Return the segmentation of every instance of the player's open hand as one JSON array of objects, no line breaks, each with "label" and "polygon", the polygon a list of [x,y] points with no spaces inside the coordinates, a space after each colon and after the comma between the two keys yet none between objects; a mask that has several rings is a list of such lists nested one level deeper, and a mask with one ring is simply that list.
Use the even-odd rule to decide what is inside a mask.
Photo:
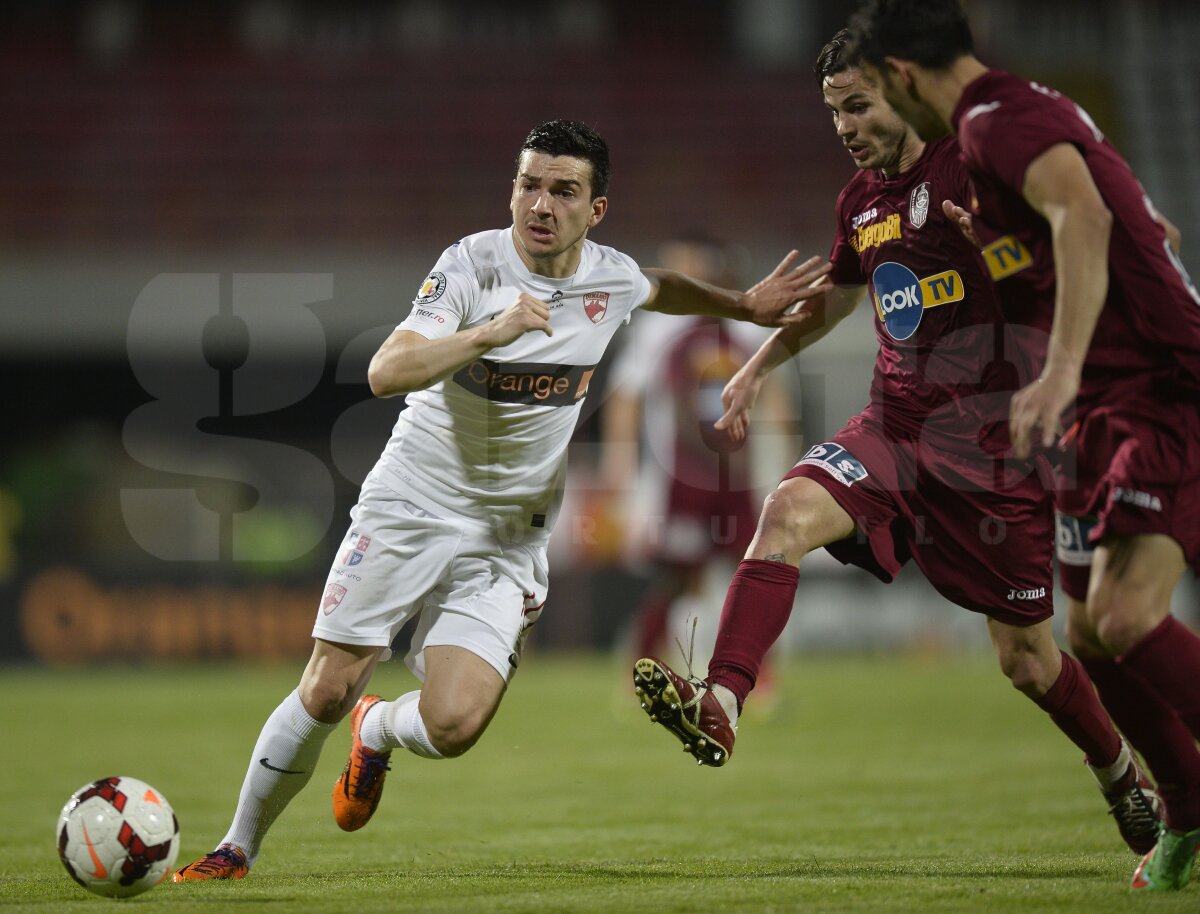
[{"label": "player's open hand", "polygon": [[522,292],[516,301],[487,325],[486,339],[492,348],[502,347],[518,339],[526,333],[540,331],[549,336],[553,336],[553,331],[549,323],[550,311],[548,304],[526,293]]},{"label": "player's open hand", "polygon": [[977,249],[982,249],[983,245],[973,227],[973,216],[969,211],[947,199],[942,204],[944,214],[959,230],[963,237]]},{"label": "player's open hand", "polygon": [[750,414],[760,393],[763,379],[749,364],[741,368],[727,384],[722,393],[722,402],[725,412],[714,424],[715,429],[727,432],[734,442],[745,439],[748,429]]},{"label": "player's open hand", "polygon": [[1017,392],[1012,399],[1010,407],[1010,433],[1014,455],[1020,459],[1026,459],[1035,445],[1045,448],[1050,448],[1063,433],[1062,416],[1075,399],[1079,385],[1079,376],[1066,373],[1048,372],[1036,381]]},{"label": "player's open hand", "polygon": [[787,320],[786,315],[794,306],[824,294],[823,287],[813,285],[830,271],[831,265],[816,255],[797,265],[801,255],[793,249],[773,271],[748,290],[741,296],[740,303],[747,314],[746,319],[760,325],[778,327],[793,322]]}]

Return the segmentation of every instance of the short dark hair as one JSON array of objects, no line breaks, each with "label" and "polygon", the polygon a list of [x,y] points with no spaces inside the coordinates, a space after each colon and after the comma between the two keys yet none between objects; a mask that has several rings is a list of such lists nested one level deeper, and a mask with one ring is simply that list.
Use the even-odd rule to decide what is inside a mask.
[{"label": "short dark hair", "polygon": [[851,32],[847,29],[843,28],[836,33],[829,42],[824,45],[817,58],[814,71],[819,87],[823,87],[825,80],[839,73],[849,70],[852,66],[844,53],[851,40]]},{"label": "short dark hair", "polygon": [[852,64],[863,62],[878,66],[889,56],[900,58],[931,69],[944,69],[964,55],[974,53],[973,41],[968,21],[959,0],[866,0],[850,21],[851,43],[846,55]]},{"label": "short dark hair", "polygon": [[591,199],[606,195],[611,173],[611,169],[608,146],[602,137],[592,128],[584,123],[557,118],[534,127],[527,136],[521,148],[520,153],[530,150],[544,153],[553,156],[570,156],[587,161],[592,165],[591,186]]}]

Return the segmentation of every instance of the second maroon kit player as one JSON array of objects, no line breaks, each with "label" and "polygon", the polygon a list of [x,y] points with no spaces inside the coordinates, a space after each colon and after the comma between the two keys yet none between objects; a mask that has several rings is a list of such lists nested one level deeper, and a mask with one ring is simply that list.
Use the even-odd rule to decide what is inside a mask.
[{"label": "second maroon kit player", "polygon": [[1031,371],[1009,343],[996,291],[983,257],[943,212],[941,200],[965,198],[970,188],[952,137],[925,144],[883,101],[878,88],[840,57],[847,36],[841,32],[822,52],[816,69],[839,136],[860,169],[837,199],[838,221],[823,317],[776,334],[726,388],[727,421],[740,436],[763,375],[820,337],[868,292],[879,346],[869,404],[831,439],[810,449],[767,501],[756,535],[729,588],[707,681],[681,677],[658,658],[645,658],[635,666],[635,682],[644,708],[706,764],[723,765],[732,749],[737,712],[756,679],[763,656],[785,626],[795,600],[800,559],[819,546],[889,582],[912,559],[943,596],[984,616],[1003,671],[1083,751],[1130,847],[1144,853],[1154,844],[1158,823],[1152,800],[1142,790],[1138,769],[1076,660],[1059,651],[1051,626],[1053,525],[1050,498],[1032,463],[1008,460],[1007,403]]},{"label": "second maroon kit player", "polygon": [[1133,876],[1134,890],[1177,891],[1189,881],[1200,841],[1200,636],[1170,614],[1171,594],[1188,565],[1200,569],[1200,295],[1176,255],[1177,234],[1156,210],[1129,166],[1078,103],[1042,84],[989,68],[974,56],[971,30],[958,0],[868,0],[853,21],[855,58],[881,82],[887,100],[924,138],[956,132],[977,194],[974,216],[992,229],[1016,236],[1030,254],[1025,279],[1033,306],[1052,319],[1044,366],[1038,379],[1013,396],[1010,424],[1016,454],[1056,443],[1070,458],[1057,476],[1056,497],[1064,588],[1070,597],[1069,636],[1111,713],[1150,766],[1166,803],[1166,827]]}]

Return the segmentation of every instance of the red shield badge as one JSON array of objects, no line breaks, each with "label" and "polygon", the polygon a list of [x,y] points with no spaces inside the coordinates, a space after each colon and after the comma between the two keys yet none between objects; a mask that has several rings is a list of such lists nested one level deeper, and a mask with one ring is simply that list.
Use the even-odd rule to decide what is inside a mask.
[{"label": "red shield badge", "polygon": [[340,604],[347,592],[347,588],[340,584],[330,583],[327,587],[322,599],[322,609],[325,615],[331,614]]},{"label": "red shield badge", "polygon": [[609,297],[609,293],[605,292],[588,292],[583,297],[584,307],[587,315],[593,323],[599,323],[602,319],[606,311]]}]

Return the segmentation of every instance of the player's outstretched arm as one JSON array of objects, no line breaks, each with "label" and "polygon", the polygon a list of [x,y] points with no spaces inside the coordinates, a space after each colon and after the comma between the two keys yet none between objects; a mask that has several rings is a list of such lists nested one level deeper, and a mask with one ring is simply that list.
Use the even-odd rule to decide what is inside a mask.
[{"label": "player's outstretched arm", "polygon": [[793,250],[771,273],[745,292],[722,289],[689,277],[676,271],[653,268],[642,271],[650,279],[653,291],[650,298],[642,307],[647,310],[671,314],[698,314],[753,322],[765,326],[783,326],[794,321],[785,315],[793,306],[823,294],[811,285],[829,271],[830,266],[818,257],[813,257],[797,265],[800,255]]},{"label": "player's outstretched arm", "polygon": [[1027,457],[1034,441],[1048,448],[1060,434],[1062,413],[1071,405],[1077,393],[1087,352],[1108,291],[1108,249],[1113,216],[1104,202],[1078,149],[1067,142],[1052,146],[1032,162],[1027,169],[1023,189],[1026,201],[1048,221],[1052,234],[1056,279],[1055,306],[1045,365],[1039,379],[1013,396],[1010,413],[1010,430],[1015,454],[1019,457]]},{"label": "player's outstretched arm", "polygon": [[715,424],[716,429],[728,432],[735,441],[740,441],[747,434],[750,414],[757,400],[764,381],[771,371],[826,335],[842,320],[852,312],[863,296],[863,287],[834,286],[824,279],[815,284],[822,295],[804,302],[789,319],[791,323],[779,329],[768,339],[727,384],[722,393],[723,415]]},{"label": "player's outstretched arm", "polygon": [[368,380],[373,394],[378,397],[387,397],[423,389],[492,350],[509,344],[526,333],[540,331],[549,336],[554,335],[549,323],[549,305],[525,293],[521,293],[516,302],[494,319],[477,327],[461,330],[447,337],[430,340],[416,332],[398,329],[391,334],[372,358],[368,370]]}]

